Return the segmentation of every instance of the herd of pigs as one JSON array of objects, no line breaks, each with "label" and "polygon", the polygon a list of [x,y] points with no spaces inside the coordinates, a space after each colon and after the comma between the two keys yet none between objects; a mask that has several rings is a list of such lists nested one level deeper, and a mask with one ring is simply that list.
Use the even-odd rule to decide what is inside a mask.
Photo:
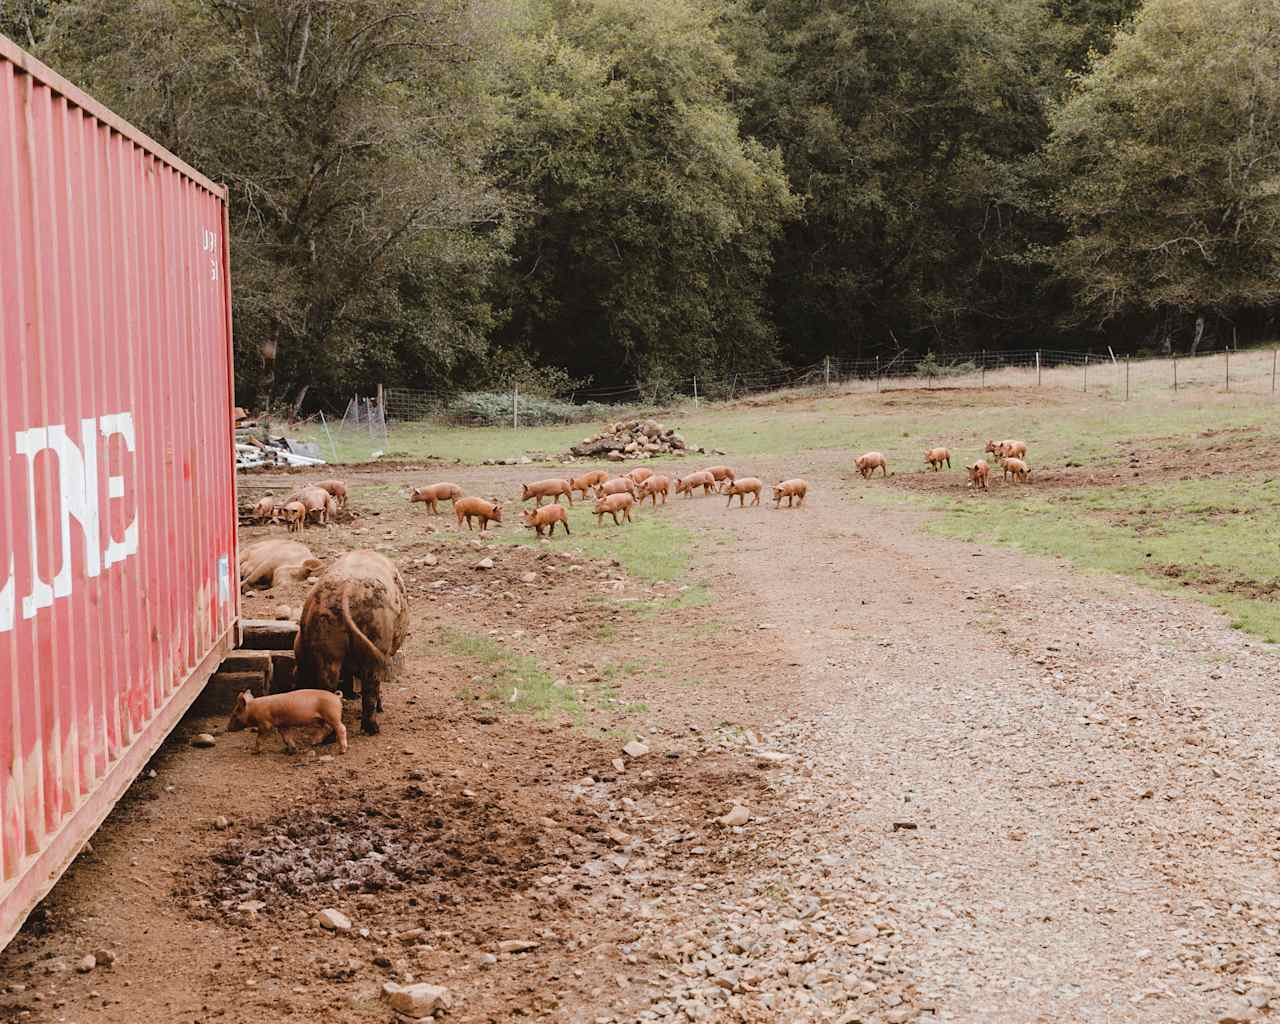
[{"label": "herd of pigs", "polygon": [[[359,681],[362,729],[370,735],[379,732],[374,713],[382,711],[381,692],[393,659],[408,633],[407,587],[394,563],[378,552],[363,549],[345,553],[326,569],[303,543],[276,537],[246,546],[239,557],[242,587],[273,586],[319,574],[302,607],[295,642],[296,684],[305,688],[259,698],[247,691],[239,696],[227,730],[253,729],[258,735],[258,750],[264,736],[276,730],[291,753],[300,734],[321,741],[335,738],[342,753],[348,748],[341,693],[353,698]],[[760,505],[764,485],[758,477],[739,476],[732,467],[721,465],[673,479],[642,466],[616,478],[599,469],[570,478],[555,478],[522,485],[521,502],[533,501],[533,508],[522,508],[523,525],[542,537],[560,525],[569,534],[567,511],[558,499],[593,498],[597,526],[609,515],[616,526],[631,522],[632,508],[647,499],[665,504],[671,491],[691,497],[696,493],[727,495],[729,506],[737,496],[740,507]],[[311,518],[326,524],[347,504],[347,486],[338,479],[306,485],[282,499],[265,496],[253,509],[257,520],[288,523],[290,531],[302,530]],[[456,484],[445,482],[412,489],[408,499],[438,515],[440,502],[451,502],[458,527],[502,523],[502,504],[466,494]],[[1030,472],[1024,441],[988,441],[984,454],[993,454],[1007,481],[1025,482]],[[797,477],[771,485],[774,505],[802,506],[810,485]],[[864,480],[878,469],[888,477],[887,458],[874,450],[855,459],[855,466]],[[983,458],[966,467],[970,487],[987,489],[992,467]],[[936,471],[951,467],[950,450],[934,447],[925,453],[925,463]]]}]

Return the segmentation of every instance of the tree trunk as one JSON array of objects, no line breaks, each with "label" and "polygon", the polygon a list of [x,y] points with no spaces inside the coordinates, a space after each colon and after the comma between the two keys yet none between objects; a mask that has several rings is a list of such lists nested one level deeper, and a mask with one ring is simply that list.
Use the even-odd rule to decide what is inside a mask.
[{"label": "tree trunk", "polygon": [[1189,353],[1193,358],[1196,354],[1203,337],[1205,328],[1205,319],[1203,315],[1199,315],[1196,320],[1195,332]]},{"label": "tree trunk", "polygon": [[299,417],[301,408],[309,388],[310,384],[304,384],[299,391],[293,405],[291,420],[296,421]]}]

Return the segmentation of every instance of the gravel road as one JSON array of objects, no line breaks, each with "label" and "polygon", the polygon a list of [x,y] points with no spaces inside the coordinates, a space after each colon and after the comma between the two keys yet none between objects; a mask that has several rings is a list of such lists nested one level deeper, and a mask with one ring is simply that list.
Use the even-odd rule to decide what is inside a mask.
[{"label": "gravel road", "polygon": [[1009,551],[935,540],[918,529],[918,516],[837,494],[845,485],[828,478],[804,510],[725,510],[721,501],[696,501],[692,518],[734,531],[711,584],[757,624],[771,628],[794,671],[811,679],[812,705],[769,735],[768,744],[792,755],[773,773],[788,812],[760,825],[762,862],[710,907],[686,901],[665,918],[678,937],[653,941],[660,954],[678,965],[678,981],[644,1018],[906,1021],[1216,1021],[1265,1019],[1269,998],[1280,1000],[1275,669],[1276,655],[1203,605]]}]

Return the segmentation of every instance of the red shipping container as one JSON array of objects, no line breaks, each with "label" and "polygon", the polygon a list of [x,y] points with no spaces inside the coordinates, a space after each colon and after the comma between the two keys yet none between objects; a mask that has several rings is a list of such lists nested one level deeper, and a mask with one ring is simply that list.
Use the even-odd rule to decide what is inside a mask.
[{"label": "red shipping container", "polygon": [[225,191],[0,36],[0,947],[7,942],[73,859],[181,716],[237,638],[238,598],[229,261]]}]

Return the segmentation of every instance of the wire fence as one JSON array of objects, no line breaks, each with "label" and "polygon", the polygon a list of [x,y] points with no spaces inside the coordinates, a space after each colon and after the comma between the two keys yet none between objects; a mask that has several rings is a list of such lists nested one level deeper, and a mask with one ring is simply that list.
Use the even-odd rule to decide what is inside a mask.
[{"label": "wire fence", "polygon": [[352,395],[341,417],[320,415],[311,435],[334,458],[394,450],[397,431],[438,427],[506,427],[515,431],[551,425],[610,421],[678,408],[685,413],[704,404],[756,399],[765,394],[802,393],[832,395],[918,390],[1025,389],[1048,388],[1117,401],[1200,390],[1260,395],[1276,394],[1280,357],[1275,349],[1221,350],[1196,354],[1133,358],[1108,351],[1100,354],[1041,349],[943,355],[901,353],[895,356],[859,360],[831,357],[804,366],[709,377],[662,378],[609,387],[588,388],[555,397],[525,394],[517,386],[508,391],[459,392],[386,386],[372,389],[369,395]]}]

